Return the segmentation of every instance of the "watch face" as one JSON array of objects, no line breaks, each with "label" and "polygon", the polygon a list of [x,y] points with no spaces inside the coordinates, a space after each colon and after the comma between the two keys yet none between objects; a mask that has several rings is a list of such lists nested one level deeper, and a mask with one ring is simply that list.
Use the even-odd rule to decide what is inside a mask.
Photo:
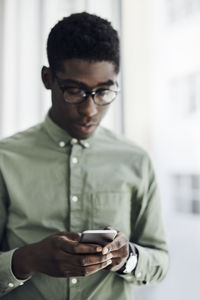
[{"label": "watch face", "polygon": [[126,266],[124,272],[125,273],[130,273],[135,269],[137,262],[137,255],[131,255],[128,260],[127,259]]}]

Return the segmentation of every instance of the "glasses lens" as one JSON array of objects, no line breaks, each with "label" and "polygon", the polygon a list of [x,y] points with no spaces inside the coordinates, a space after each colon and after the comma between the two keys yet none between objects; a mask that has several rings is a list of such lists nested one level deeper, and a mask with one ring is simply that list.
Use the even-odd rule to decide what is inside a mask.
[{"label": "glasses lens", "polygon": [[85,96],[85,92],[81,89],[74,87],[70,87],[64,90],[64,98],[67,102],[74,103],[78,103],[82,101]]},{"label": "glasses lens", "polygon": [[100,105],[108,104],[112,102],[115,98],[117,95],[117,91],[107,90],[102,90],[104,89],[96,91],[95,98],[95,102]]}]

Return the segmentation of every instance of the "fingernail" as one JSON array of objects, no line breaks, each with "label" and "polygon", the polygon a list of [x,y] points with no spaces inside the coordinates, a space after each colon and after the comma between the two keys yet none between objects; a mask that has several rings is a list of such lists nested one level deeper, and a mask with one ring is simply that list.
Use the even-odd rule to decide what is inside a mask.
[{"label": "fingernail", "polygon": [[109,253],[108,255],[108,259],[111,259],[113,257],[112,253]]},{"label": "fingernail", "polygon": [[103,254],[107,254],[108,252],[108,248],[104,248],[103,250]]},{"label": "fingernail", "polygon": [[108,264],[112,264],[112,260],[110,260],[109,259]]},{"label": "fingernail", "polygon": [[101,252],[102,251],[102,247],[97,247],[96,250],[97,252]]}]

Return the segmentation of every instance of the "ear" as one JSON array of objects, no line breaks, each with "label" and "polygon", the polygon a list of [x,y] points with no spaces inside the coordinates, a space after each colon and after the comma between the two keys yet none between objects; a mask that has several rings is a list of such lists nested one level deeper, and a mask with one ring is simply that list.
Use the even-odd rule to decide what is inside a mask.
[{"label": "ear", "polygon": [[49,68],[45,66],[43,66],[41,71],[41,75],[43,83],[46,88],[47,89],[51,89],[52,87],[53,81],[52,74],[50,68]]}]

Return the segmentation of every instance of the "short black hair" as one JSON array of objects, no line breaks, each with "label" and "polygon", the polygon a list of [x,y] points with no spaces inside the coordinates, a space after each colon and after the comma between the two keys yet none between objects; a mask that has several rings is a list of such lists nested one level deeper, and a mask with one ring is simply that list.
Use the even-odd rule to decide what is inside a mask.
[{"label": "short black hair", "polygon": [[84,12],[80,13],[76,13],[64,18],[60,21],[52,28],[48,37],[47,46],[47,54],[50,67],[53,73],[61,69],[63,60],[76,58],[94,62],[103,61],[107,61],[114,64],[116,73],[119,73],[120,57],[120,45],[117,31],[113,28],[110,22],[98,16]]}]

